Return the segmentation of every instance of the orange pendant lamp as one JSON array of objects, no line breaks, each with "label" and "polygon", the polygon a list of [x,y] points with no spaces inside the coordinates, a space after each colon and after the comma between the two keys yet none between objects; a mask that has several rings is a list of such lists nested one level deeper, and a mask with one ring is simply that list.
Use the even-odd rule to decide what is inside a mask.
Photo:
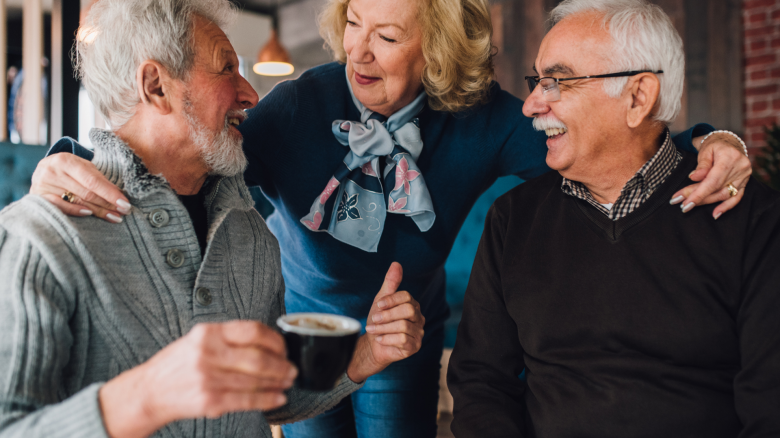
[{"label": "orange pendant lamp", "polygon": [[291,75],[294,71],[294,67],[292,64],[288,53],[280,43],[277,34],[276,25],[271,32],[271,37],[264,47],[258,53],[257,63],[253,66],[253,70],[256,74],[266,76],[284,76]]}]

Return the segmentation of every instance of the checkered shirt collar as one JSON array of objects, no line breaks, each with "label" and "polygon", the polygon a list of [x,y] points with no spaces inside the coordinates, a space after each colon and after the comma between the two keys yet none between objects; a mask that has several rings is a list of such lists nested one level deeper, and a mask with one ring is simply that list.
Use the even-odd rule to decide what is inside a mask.
[{"label": "checkered shirt collar", "polygon": [[591,193],[582,183],[564,178],[561,187],[566,194],[586,201],[613,220],[617,220],[626,216],[635,210],[652,195],[655,190],[667,179],[682,159],[682,155],[678,152],[671,139],[670,133],[667,129],[664,142],[656,154],[648,161],[640,169],[626,184],[623,188],[620,195],[612,207],[608,209],[594,199]]}]

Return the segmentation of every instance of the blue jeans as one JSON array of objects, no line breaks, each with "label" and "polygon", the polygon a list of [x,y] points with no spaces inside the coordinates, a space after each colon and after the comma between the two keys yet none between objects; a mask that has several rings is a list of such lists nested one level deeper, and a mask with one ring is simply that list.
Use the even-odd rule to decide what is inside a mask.
[{"label": "blue jeans", "polygon": [[382,372],[368,379],[362,388],[344,399],[332,409],[314,418],[283,426],[284,438],[435,438],[437,434],[437,413],[440,365],[444,339],[443,327],[431,333],[427,333],[421,350],[409,358],[391,365]]}]

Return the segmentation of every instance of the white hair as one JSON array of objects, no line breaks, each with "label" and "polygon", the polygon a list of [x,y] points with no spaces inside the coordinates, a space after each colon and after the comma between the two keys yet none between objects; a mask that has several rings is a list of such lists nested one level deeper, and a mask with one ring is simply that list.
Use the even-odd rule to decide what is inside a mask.
[{"label": "white hair", "polygon": [[114,129],[121,127],[134,115],[136,105],[140,102],[139,93],[136,86],[136,70],[144,60],[154,60],[160,63],[174,79],[187,80],[195,56],[193,23],[196,15],[209,20],[224,30],[236,18],[236,7],[228,0],[101,0],[94,3],[85,22],[80,28],[72,55],[74,65],[93,104]]},{"label": "white hair", "polygon": [[[612,37],[613,45],[610,52],[614,61],[610,67],[615,71],[595,72],[586,72],[590,74],[612,73],[626,71],[644,70],[663,71],[658,77],[660,81],[660,89],[655,120],[669,124],[676,118],[680,111],[684,80],[684,60],[683,42],[666,13],[659,7],[644,0],[565,0],[550,12],[550,20],[553,26],[571,15],[589,12],[596,12],[604,15],[603,24]],[[617,97],[621,95],[628,81],[627,77],[604,79],[604,90],[610,97]]]}]

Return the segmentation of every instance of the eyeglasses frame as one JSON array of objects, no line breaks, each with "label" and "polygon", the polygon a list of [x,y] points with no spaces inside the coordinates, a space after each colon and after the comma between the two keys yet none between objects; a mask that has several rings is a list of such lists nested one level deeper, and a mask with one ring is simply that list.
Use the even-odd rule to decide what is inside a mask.
[{"label": "eyeglasses frame", "polygon": [[[663,70],[654,71],[652,70],[640,70],[638,71],[630,71],[615,73],[577,77],[561,78],[533,76],[524,76],[531,93],[533,93],[536,87],[540,84],[542,79],[553,79],[557,89],[560,81],[564,81],[588,79],[624,77],[634,76],[643,73],[663,74]],[[532,79],[534,85],[532,86]]]}]

